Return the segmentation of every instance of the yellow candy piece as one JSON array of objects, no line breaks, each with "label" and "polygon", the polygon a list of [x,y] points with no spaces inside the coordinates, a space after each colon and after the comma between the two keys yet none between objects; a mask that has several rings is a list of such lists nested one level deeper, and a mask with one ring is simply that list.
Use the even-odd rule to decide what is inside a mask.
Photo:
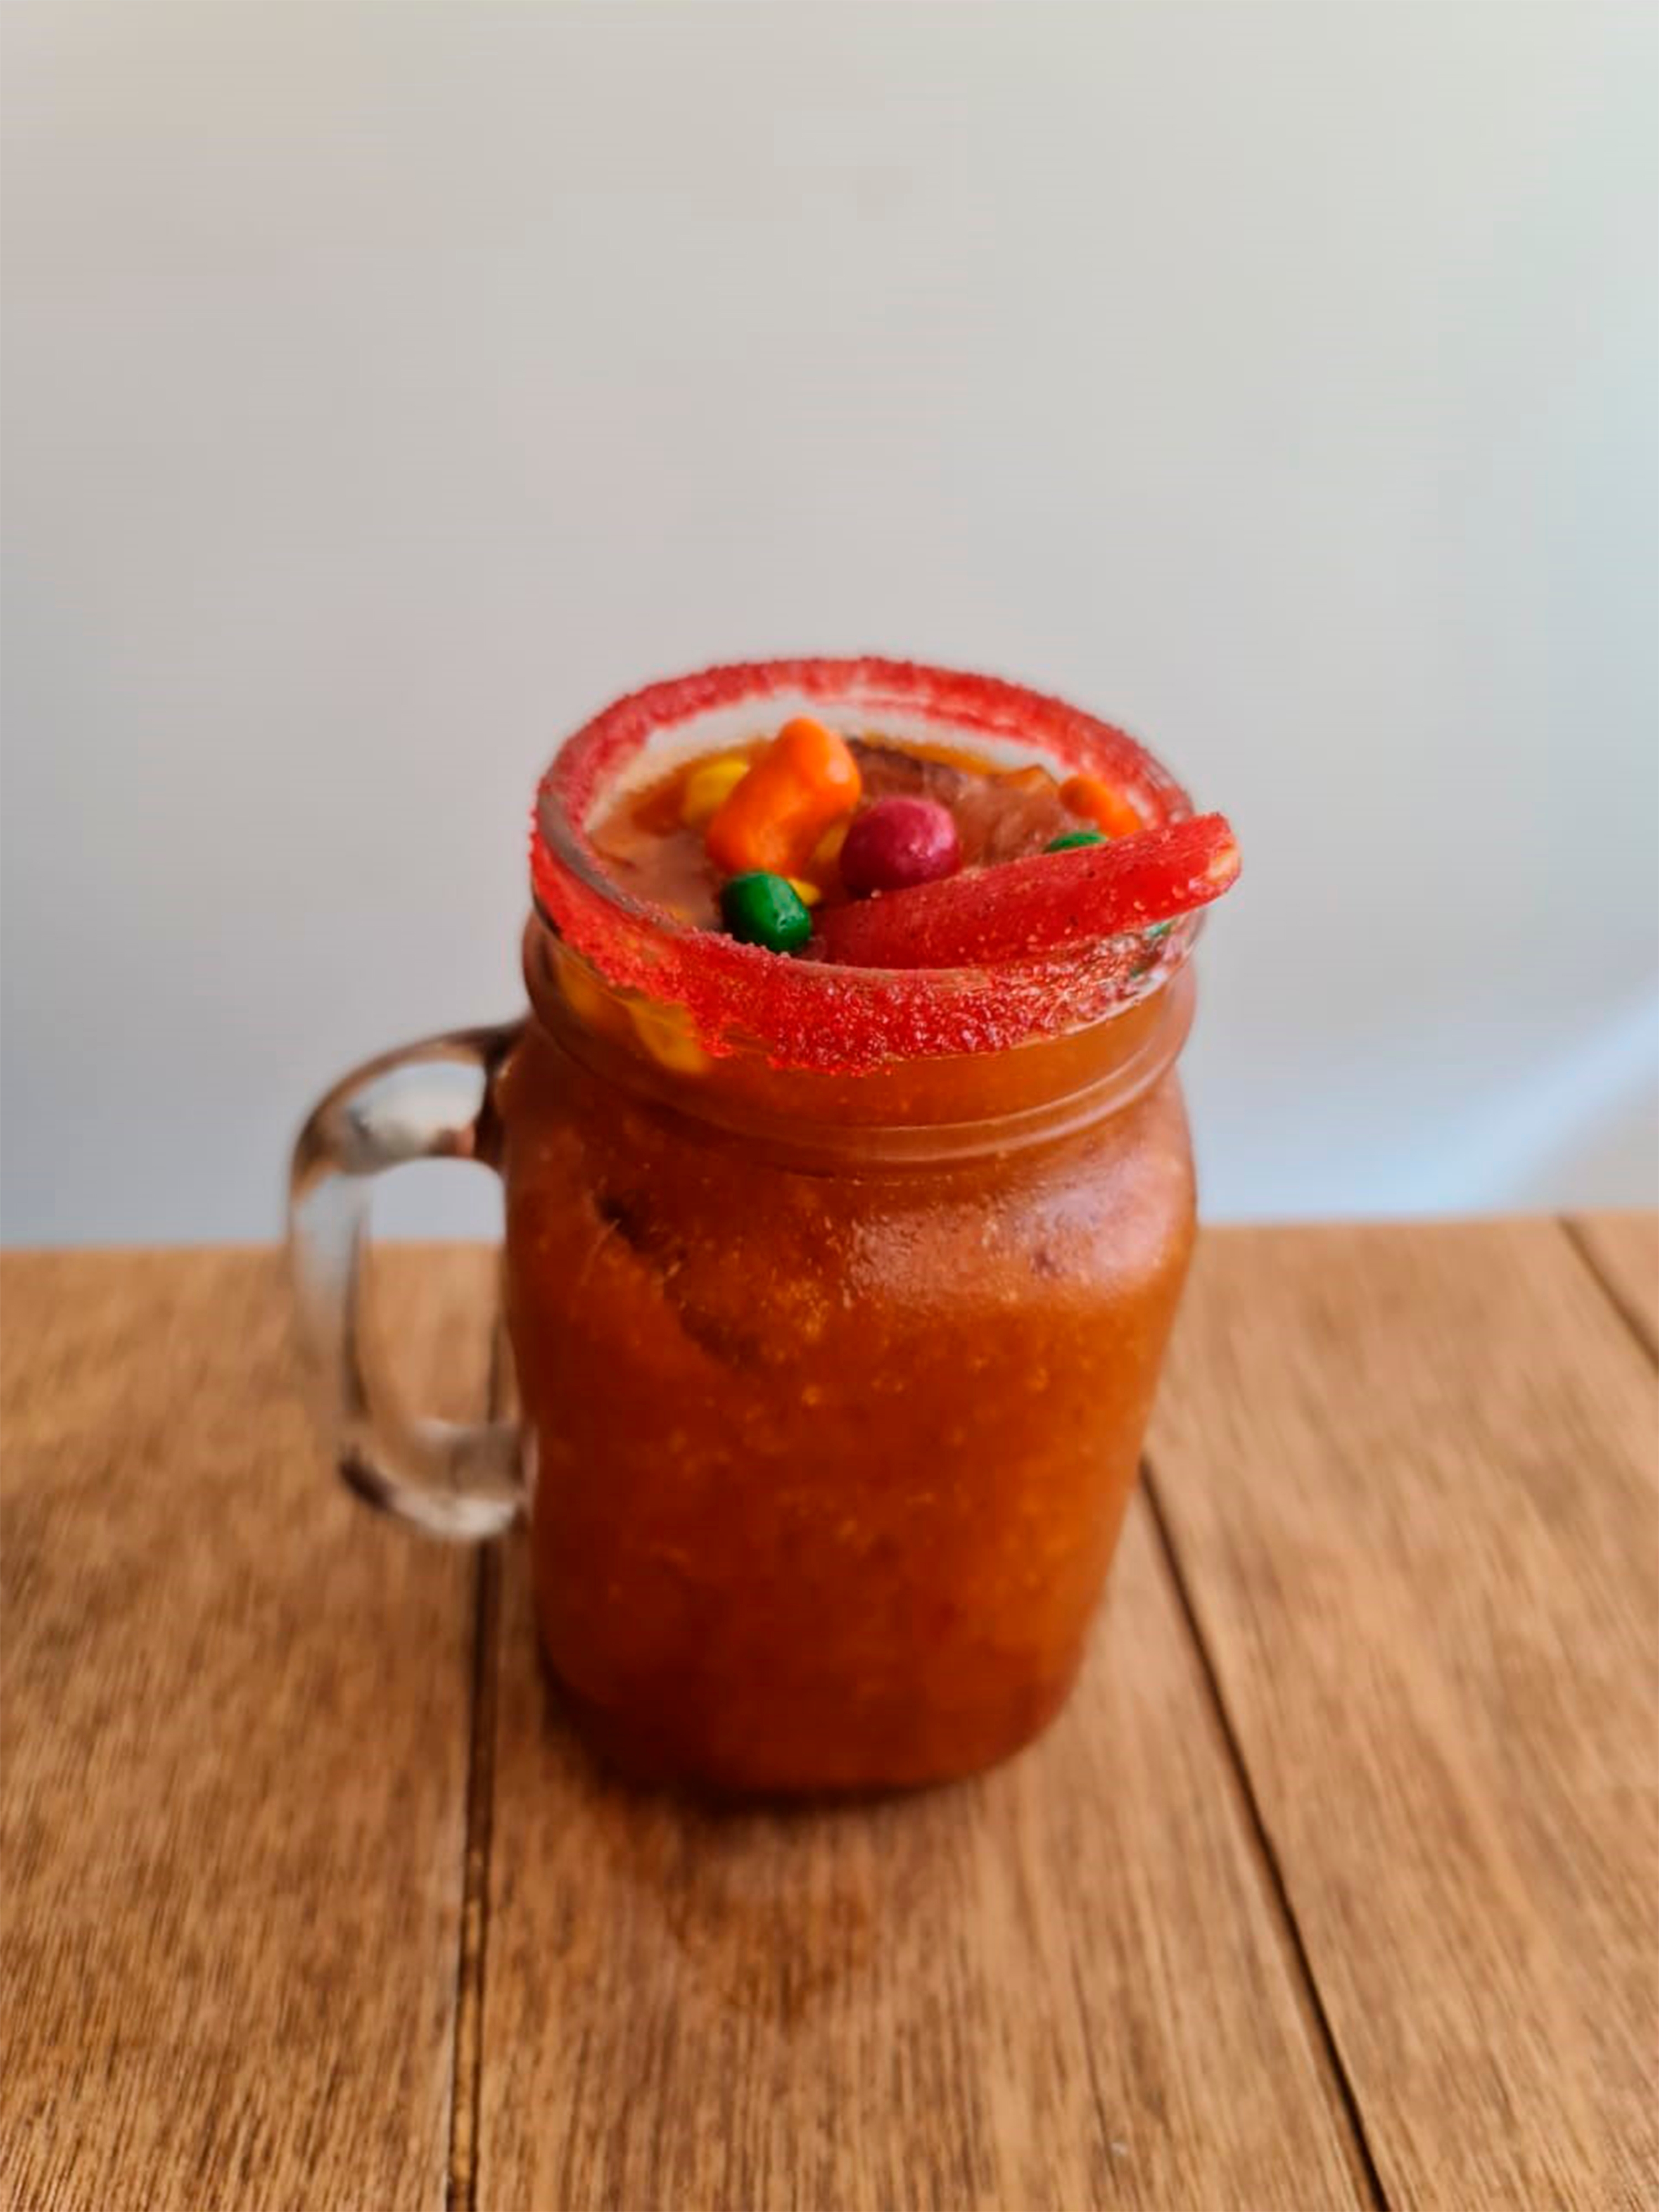
[{"label": "yellow candy piece", "polygon": [[577,1018],[590,1029],[602,1030],[610,1026],[615,1003],[599,978],[588,966],[567,952],[562,952],[557,969],[560,988],[565,1001]]},{"label": "yellow candy piece", "polygon": [[681,820],[687,827],[703,828],[713,817],[731,792],[748,775],[751,763],[738,757],[725,757],[702,763],[688,777],[682,793]]},{"label": "yellow candy piece", "polygon": [[850,817],[832,825],[819,840],[810,858],[809,865],[816,877],[823,878],[834,874],[838,866],[842,848],[850,827]]},{"label": "yellow candy piece", "polygon": [[785,879],[804,905],[810,908],[822,899],[823,890],[819,885],[804,878],[791,877]]},{"label": "yellow candy piece", "polygon": [[677,1073],[700,1074],[709,1066],[709,1057],[696,1038],[684,1007],[640,999],[630,1001],[628,1012],[635,1034],[643,1048],[662,1066]]}]

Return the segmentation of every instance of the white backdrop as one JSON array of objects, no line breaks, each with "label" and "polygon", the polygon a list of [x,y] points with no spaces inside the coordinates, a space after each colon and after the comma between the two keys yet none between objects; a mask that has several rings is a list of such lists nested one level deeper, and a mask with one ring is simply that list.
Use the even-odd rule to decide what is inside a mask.
[{"label": "white backdrop", "polygon": [[[556,737],[619,689],[710,659],[791,650],[885,650],[1022,676],[1127,722],[1237,823],[1247,875],[1210,930],[1189,1082],[1211,1215],[1265,1218],[1636,1201],[1652,1195],[1656,1021],[1656,16],[1638,5],[922,7],[98,6],[7,8],[3,1231],[12,1242],[264,1237],[275,1226],[283,1149],[308,1097],[344,1063],[408,1035],[512,1009],[528,794]],[[429,1184],[398,1211],[404,1226],[458,1218]]]}]

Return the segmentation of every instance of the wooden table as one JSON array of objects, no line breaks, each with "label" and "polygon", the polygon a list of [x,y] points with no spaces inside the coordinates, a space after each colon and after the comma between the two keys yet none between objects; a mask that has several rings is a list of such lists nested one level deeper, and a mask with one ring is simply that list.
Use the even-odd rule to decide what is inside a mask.
[{"label": "wooden table", "polygon": [[[521,1550],[446,1551],[371,1518],[327,1480],[293,1394],[279,1264],[266,1252],[13,1255],[3,1262],[4,2020],[0,2188],[15,2208],[763,2207],[1606,2208],[1656,2202],[1655,2064],[1659,2032],[1659,1498],[1656,1492],[1656,1224],[1614,1219],[1211,1234],[1204,1240],[1110,1597],[1079,1695],[1038,1747],[973,1784],[848,1811],[717,1814],[625,1791],[592,1770],[561,1727],[534,1662]],[[392,1254],[386,1265],[411,1363],[459,1410],[482,1388],[488,1255],[455,1249]]]}]

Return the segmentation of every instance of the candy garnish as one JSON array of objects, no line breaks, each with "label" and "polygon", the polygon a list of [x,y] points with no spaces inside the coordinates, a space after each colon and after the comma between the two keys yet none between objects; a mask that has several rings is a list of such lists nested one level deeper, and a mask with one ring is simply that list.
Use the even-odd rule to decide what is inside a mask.
[{"label": "candy garnish", "polygon": [[687,776],[681,796],[681,821],[690,828],[703,828],[712,818],[737,785],[749,774],[751,763],[740,756],[724,756],[700,763]]},{"label": "candy garnish", "polygon": [[842,965],[895,969],[987,966],[1080,946],[1176,916],[1221,896],[1239,873],[1238,849],[1224,817],[1211,814],[1107,843],[1022,860],[825,911],[820,925],[820,943],[830,960]]},{"label": "candy garnish", "polygon": [[723,885],[720,894],[720,912],[727,933],[739,941],[779,952],[791,952],[804,945],[811,935],[811,919],[799,893],[785,878],[769,872],[754,871],[734,876]]},{"label": "candy garnish", "polygon": [[586,963],[562,947],[557,970],[560,988],[567,1005],[580,1021],[596,1031],[611,1025],[617,1012],[617,1000]]},{"label": "candy garnish", "polygon": [[690,1074],[703,1073],[710,1063],[684,1007],[637,998],[628,1006],[629,1018],[638,1041],[659,1064],[676,1073]]},{"label": "candy garnish", "polygon": [[841,736],[811,718],[799,717],[788,723],[721,804],[707,828],[707,849],[718,867],[727,873],[767,872],[783,877],[802,874],[823,832],[857,805],[862,781],[856,760]]},{"label": "candy garnish", "polygon": [[1098,845],[1107,842],[1103,833],[1096,830],[1079,830],[1057,836],[1046,844],[1043,849],[1046,854],[1055,854],[1075,848]]},{"label": "candy garnish", "polygon": [[807,866],[812,878],[826,883],[836,875],[842,849],[850,827],[849,820],[843,818],[833,823],[818,840],[809,857]]},{"label": "candy garnish", "polygon": [[[1062,776],[1086,772],[1132,795],[1149,829],[1187,817],[1190,802],[1176,780],[1127,733],[1063,701],[979,676],[866,658],[795,659],[696,672],[616,702],[562,746],[540,787],[532,832],[532,873],[538,913],[611,981],[685,1005],[699,1037],[715,1055],[761,1050],[777,1066],[845,1076],[920,1056],[992,1054],[1109,1018],[1140,994],[1127,937],[1091,948],[1084,960],[1062,953],[951,975],[925,969],[860,974],[816,958],[779,959],[707,928],[672,924],[650,903],[625,896],[580,828],[661,737],[684,738],[701,718],[721,712],[727,728],[772,729],[802,708],[847,730],[899,720],[951,747],[960,731],[1012,736],[1054,763]],[[1188,927],[1176,931],[1159,970],[1183,958]],[[1042,861],[1050,871],[1070,865],[1063,854]],[[1036,843],[1071,824],[1056,821]]]},{"label": "candy garnish", "polygon": [[855,895],[903,889],[952,875],[961,866],[961,838],[951,810],[933,799],[894,794],[879,799],[853,819],[840,853],[840,872],[846,889]]},{"label": "candy garnish", "polygon": [[1070,811],[1090,821],[1111,838],[1138,835],[1146,826],[1139,811],[1117,790],[1100,778],[1086,775],[1075,775],[1066,780],[1060,788],[1060,801]]}]

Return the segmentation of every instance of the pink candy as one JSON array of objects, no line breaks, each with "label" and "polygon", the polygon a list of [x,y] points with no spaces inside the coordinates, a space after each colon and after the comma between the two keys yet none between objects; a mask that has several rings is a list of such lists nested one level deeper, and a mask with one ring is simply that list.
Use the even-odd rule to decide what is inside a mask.
[{"label": "pink candy", "polygon": [[961,841],[951,811],[935,799],[896,794],[878,799],[854,818],[847,833],[838,860],[845,888],[855,895],[911,888],[955,874],[962,863]]}]

